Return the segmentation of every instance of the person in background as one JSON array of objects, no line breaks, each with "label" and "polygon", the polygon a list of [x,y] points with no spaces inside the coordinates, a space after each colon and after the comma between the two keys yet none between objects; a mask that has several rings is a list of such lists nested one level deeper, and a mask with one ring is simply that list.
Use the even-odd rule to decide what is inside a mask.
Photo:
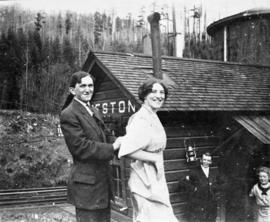
[{"label": "person in background", "polygon": [[190,173],[186,177],[187,182],[186,183],[189,187],[189,222],[215,222],[217,217],[217,192],[222,190],[226,188],[226,180],[224,176],[223,176],[215,169],[209,168],[212,163],[212,157],[210,153],[206,152],[202,154],[200,162],[200,166],[194,168],[190,170]]},{"label": "person in background", "polygon": [[60,116],[60,123],[66,144],[73,158],[73,164],[67,186],[68,192],[68,201],[76,207],[76,218],[78,222],[110,222],[110,201],[111,197],[109,161],[114,158],[114,152],[121,146],[119,137],[113,144],[107,143],[104,131],[105,126],[99,113],[90,103],[94,90],[94,85],[93,78],[88,72],[78,71],[71,76],[69,89],[70,94]]},{"label": "person in background", "polygon": [[130,177],[128,182],[131,194],[133,209],[133,222],[176,222],[178,221],[175,216],[170,202],[168,189],[165,177],[163,158],[163,152],[166,146],[166,135],[163,127],[156,112],[163,106],[168,94],[168,90],[161,81],[153,78],[146,81],[139,87],[139,98],[143,103],[140,109],[130,117],[126,130],[126,134],[122,139],[121,146],[118,153],[119,158],[126,156],[132,159]]},{"label": "person in background", "polygon": [[251,197],[255,197],[257,205],[257,213],[256,218],[257,216],[257,222],[270,222],[270,168],[266,167],[259,167],[257,171],[258,179],[258,183],[253,186],[250,192],[249,196]]}]

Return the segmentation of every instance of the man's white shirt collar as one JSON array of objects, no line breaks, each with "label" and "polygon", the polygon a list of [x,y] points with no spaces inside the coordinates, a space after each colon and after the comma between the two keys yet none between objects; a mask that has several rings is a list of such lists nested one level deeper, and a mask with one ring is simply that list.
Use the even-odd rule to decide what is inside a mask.
[{"label": "man's white shirt collar", "polygon": [[209,167],[205,168],[207,167],[203,167],[201,164],[201,167],[203,171],[207,178],[209,177]]},{"label": "man's white shirt collar", "polygon": [[[79,103],[83,105],[91,116],[93,116],[93,113],[87,105],[87,104],[81,101],[75,97],[74,96],[74,100],[78,101]],[[90,106],[90,103],[89,104]]]}]

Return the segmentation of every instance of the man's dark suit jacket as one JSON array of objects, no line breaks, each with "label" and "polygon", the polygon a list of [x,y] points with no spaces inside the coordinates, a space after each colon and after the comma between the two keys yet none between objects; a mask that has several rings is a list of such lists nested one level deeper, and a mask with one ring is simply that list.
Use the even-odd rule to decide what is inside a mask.
[{"label": "man's dark suit jacket", "polygon": [[62,131],[68,148],[73,158],[73,165],[68,182],[68,199],[75,207],[83,209],[91,210],[107,208],[111,197],[109,160],[113,159],[114,152],[112,144],[106,143],[106,139],[103,127],[99,125],[104,124],[97,110],[92,110],[102,124],[98,124],[88,112],[84,106],[74,99],[68,107],[63,110],[60,117],[60,122]]},{"label": "man's dark suit jacket", "polygon": [[209,175],[208,179],[200,166],[190,170],[189,177],[189,205],[190,215],[191,221],[208,221],[206,222],[215,221],[217,214],[217,193],[225,188],[226,184],[225,177],[221,176],[217,170],[218,169],[209,168]]},{"label": "man's dark suit jacket", "polygon": [[195,202],[201,204],[199,205],[204,205],[206,201],[207,202],[216,200],[216,195],[218,182],[218,177],[217,172],[215,169],[209,168],[209,177],[207,178],[202,169],[200,165],[190,171],[189,178],[191,187],[190,188],[192,202]]}]

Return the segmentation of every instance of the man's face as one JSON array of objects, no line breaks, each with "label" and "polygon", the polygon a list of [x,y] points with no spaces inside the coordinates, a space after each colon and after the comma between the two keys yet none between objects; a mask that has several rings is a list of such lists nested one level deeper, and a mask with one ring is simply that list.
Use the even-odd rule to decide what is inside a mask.
[{"label": "man's face", "polygon": [[204,167],[207,167],[205,168],[209,167],[212,162],[212,160],[211,156],[206,155],[202,155],[201,165]]},{"label": "man's face", "polygon": [[83,102],[87,102],[91,100],[94,90],[94,86],[92,78],[90,76],[86,76],[81,79],[81,83],[76,83],[75,87],[70,87],[70,91],[75,97],[76,98]]}]

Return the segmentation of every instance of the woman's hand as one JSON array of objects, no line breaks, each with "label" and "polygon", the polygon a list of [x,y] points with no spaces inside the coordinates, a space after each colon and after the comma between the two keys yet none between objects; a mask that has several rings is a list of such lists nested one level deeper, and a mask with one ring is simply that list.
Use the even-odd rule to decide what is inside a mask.
[{"label": "woman's hand", "polygon": [[129,157],[133,159],[147,162],[153,165],[156,171],[158,181],[162,176],[164,170],[163,157],[162,153],[157,153],[149,152],[142,150],[138,150],[128,155]]}]

